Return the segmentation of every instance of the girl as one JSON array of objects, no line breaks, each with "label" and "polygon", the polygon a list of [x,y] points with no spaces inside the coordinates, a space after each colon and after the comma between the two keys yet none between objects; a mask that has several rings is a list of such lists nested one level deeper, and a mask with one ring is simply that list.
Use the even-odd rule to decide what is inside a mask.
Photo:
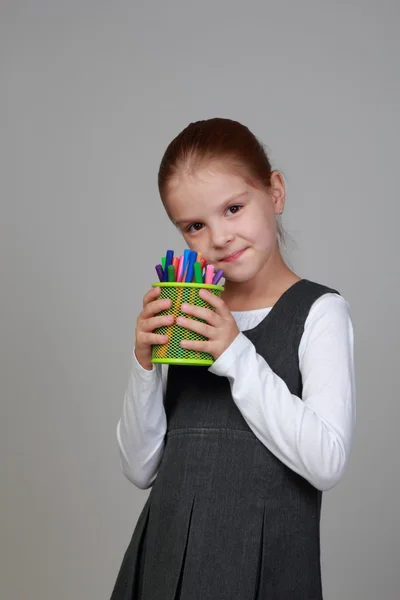
[{"label": "girl", "polygon": [[285,185],[281,174],[272,168],[262,145],[246,127],[232,120],[217,118],[190,124],[169,144],[159,168],[159,191],[168,216],[181,233],[188,247],[198,252],[225,275],[225,290],[220,299],[203,289],[199,294],[216,310],[182,305],[183,311],[207,321],[179,320],[179,324],[206,336],[209,340],[184,342],[185,347],[211,353],[216,361],[211,367],[151,365],[151,346],[167,339],[154,333],[154,328],[171,323],[175,317],[157,316],[171,301],[158,299],[160,288],[153,289],[144,296],[143,309],[138,318],[132,370],[117,431],[123,473],[138,489],[152,488],[127,548],[112,595],[112,600],[321,600],[322,594],[320,559],[320,516],[322,491],[332,488],[342,476],[349,458],[355,421],[355,396],[353,354],[353,330],[346,301],[336,290],[297,276],[284,262],[280,249],[282,231],[279,219],[285,204]]}]

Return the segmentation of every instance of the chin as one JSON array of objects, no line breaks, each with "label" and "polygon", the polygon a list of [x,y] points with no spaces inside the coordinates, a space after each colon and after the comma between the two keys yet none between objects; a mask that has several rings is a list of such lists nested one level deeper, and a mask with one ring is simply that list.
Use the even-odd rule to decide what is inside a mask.
[{"label": "chin", "polygon": [[229,273],[225,273],[225,279],[230,282],[233,283],[245,283],[254,278],[255,274],[247,272],[242,274],[238,273],[234,273],[230,274]]}]

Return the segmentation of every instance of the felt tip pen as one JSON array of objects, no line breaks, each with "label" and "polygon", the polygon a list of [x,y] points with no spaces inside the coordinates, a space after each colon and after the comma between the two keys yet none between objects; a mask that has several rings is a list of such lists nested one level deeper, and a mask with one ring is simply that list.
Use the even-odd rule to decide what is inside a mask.
[{"label": "felt tip pen", "polygon": [[175,282],[176,280],[175,269],[174,265],[169,265],[168,268],[168,282]]},{"label": "felt tip pen", "polygon": [[210,264],[206,266],[205,280],[204,283],[207,284],[212,284],[212,282],[214,275],[214,265]]},{"label": "felt tip pen", "polygon": [[180,261],[179,257],[174,257],[172,263],[175,268],[175,273],[179,272],[178,271],[179,265],[179,259]]},{"label": "felt tip pen", "polygon": [[179,259],[179,265],[177,271],[177,282],[181,282],[183,277],[183,268],[184,258],[182,255]]},{"label": "felt tip pen", "polygon": [[183,269],[183,273],[185,273],[187,268],[189,256],[191,251],[189,250],[191,249],[185,249],[184,252]]},{"label": "felt tip pen", "polygon": [[156,271],[160,282],[163,282],[164,277],[164,273],[161,264],[159,264],[155,266]]},{"label": "felt tip pen", "polygon": [[164,281],[168,281],[168,270],[170,265],[172,265],[172,262],[174,254],[173,250],[167,250],[166,255],[166,259],[164,271]]},{"label": "felt tip pen", "polygon": [[194,279],[195,283],[203,283],[203,279],[202,272],[201,263],[197,261],[194,264]]},{"label": "felt tip pen", "polygon": [[172,250],[167,250],[166,255],[166,265],[167,269],[172,263],[173,265],[174,251]]},{"label": "felt tip pen", "polygon": [[185,281],[191,283],[193,278],[194,270],[194,256],[192,252],[189,256],[188,260],[187,273],[185,279]]},{"label": "felt tip pen", "polygon": [[221,278],[222,278],[224,271],[220,269],[216,272],[212,281],[213,286],[214,285],[217,285]]}]

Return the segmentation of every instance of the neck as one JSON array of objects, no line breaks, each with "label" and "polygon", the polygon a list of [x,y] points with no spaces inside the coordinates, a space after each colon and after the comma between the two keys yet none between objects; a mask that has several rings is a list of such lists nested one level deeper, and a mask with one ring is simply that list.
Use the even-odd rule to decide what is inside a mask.
[{"label": "neck", "polygon": [[285,264],[278,249],[275,254],[271,256],[260,272],[253,278],[245,282],[235,282],[226,280],[224,285],[225,289],[221,296],[228,307],[231,311],[241,311],[269,307],[273,306],[282,294],[297,281],[301,279]]}]

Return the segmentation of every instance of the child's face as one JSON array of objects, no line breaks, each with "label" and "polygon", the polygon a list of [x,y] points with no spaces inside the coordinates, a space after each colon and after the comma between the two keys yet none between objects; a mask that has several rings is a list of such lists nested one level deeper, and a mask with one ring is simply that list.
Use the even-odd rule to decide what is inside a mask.
[{"label": "child's face", "polygon": [[[284,185],[281,175],[277,172],[273,172],[270,191],[252,186],[245,178],[231,172],[221,163],[214,163],[198,170],[194,175],[182,172],[170,181],[166,203],[166,209],[170,218],[182,234],[189,248],[201,253],[204,258],[218,269],[223,269],[225,278],[233,282],[244,282],[252,279],[263,270],[268,261],[277,251],[277,244],[275,215],[283,210],[284,198]],[[228,259],[238,252],[238,256]]]}]

